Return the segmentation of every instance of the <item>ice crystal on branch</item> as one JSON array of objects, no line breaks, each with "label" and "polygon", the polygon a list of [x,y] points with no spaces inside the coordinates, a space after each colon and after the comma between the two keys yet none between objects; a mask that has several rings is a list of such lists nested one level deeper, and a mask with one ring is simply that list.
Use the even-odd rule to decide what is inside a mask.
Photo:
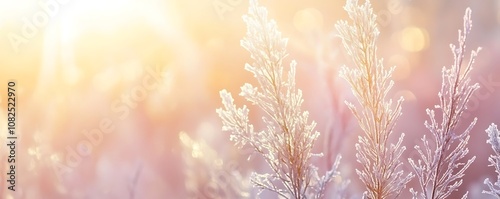
[{"label": "ice crystal on branch", "polygon": [[403,163],[399,160],[405,148],[402,144],[404,133],[400,136],[397,144],[390,144],[389,140],[397,120],[402,113],[401,110],[402,96],[393,107],[392,99],[386,100],[386,96],[393,85],[391,77],[394,67],[388,69],[383,66],[383,61],[376,56],[377,49],[376,43],[379,33],[376,22],[376,17],[368,0],[362,5],[358,5],[358,0],[347,0],[345,7],[352,24],[342,20],[336,24],[336,28],[347,52],[355,64],[354,68],[343,67],[340,74],[350,84],[354,95],[362,107],[358,108],[351,103],[346,103],[358,121],[364,135],[359,137],[358,142],[355,146],[357,151],[356,156],[358,162],[362,164],[362,169],[356,171],[367,190],[364,194],[365,197],[376,199],[398,197],[401,192],[414,175],[410,173],[405,175],[401,167]]},{"label": "ice crystal on branch", "polygon": [[[471,165],[475,158],[473,157],[465,162],[463,160],[469,151],[467,145],[470,137],[470,133],[478,118],[475,118],[463,132],[459,132],[457,126],[470,98],[475,90],[479,88],[478,84],[471,84],[469,75],[478,52],[480,48],[471,52],[471,56],[469,62],[465,64],[465,68],[463,68],[463,62],[466,52],[466,40],[472,26],[471,15],[471,11],[468,7],[464,16],[464,31],[458,30],[458,39],[459,43],[458,47],[452,44],[450,46],[454,56],[454,64],[449,68],[443,67],[442,72],[442,85],[441,90],[438,94],[440,100],[440,104],[436,105],[436,109],[440,109],[442,113],[442,120],[440,124],[436,119],[434,110],[428,109],[426,110],[431,122],[426,121],[425,126],[431,133],[434,139],[435,145],[434,150],[424,134],[422,139],[423,143],[422,146],[414,146],[421,158],[416,162],[410,158],[409,161],[415,171],[420,187],[420,193],[412,189],[411,190],[415,198],[436,199],[441,199],[448,198],[452,192],[457,190],[462,183],[462,178],[466,169]],[[463,197],[467,198],[467,192]]]},{"label": "ice crystal on branch", "polygon": [[266,114],[261,119],[267,128],[260,131],[255,130],[249,119],[249,109],[245,106],[238,108],[234,105],[234,101],[231,94],[224,89],[220,93],[224,107],[216,110],[222,120],[223,130],[231,133],[230,139],[241,147],[247,145],[251,147],[260,154],[273,172],[269,173],[253,173],[251,181],[260,191],[267,190],[272,191],[285,198],[303,199],[308,198],[322,198],[327,185],[337,173],[339,158],[329,171],[321,178],[317,173],[318,169],[310,164],[310,159],[314,156],[312,149],[319,133],[314,130],[316,123],[308,121],[308,112],[300,110],[303,101],[301,90],[297,89],[295,80],[296,70],[296,62],[292,60],[290,67],[284,68],[283,61],[286,56],[287,39],[283,38],[278,30],[276,23],[272,20],[268,20],[266,9],[257,5],[257,1],[251,0],[248,15],[242,17],[247,25],[247,32],[245,37],[241,42],[242,47],[249,51],[254,63],[245,65],[245,69],[253,74],[258,83],[257,87],[247,83],[241,87],[240,95],[253,104],[258,106]]},{"label": "ice crystal on branch", "polygon": [[493,183],[487,178],[485,179],[484,183],[488,186],[489,190],[488,191],[484,190],[483,193],[489,194],[493,196],[498,199],[500,199],[500,133],[496,125],[492,123],[486,131],[489,137],[487,141],[491,146],[494,152],[495,153],[488,158],[488,159],[491,164],[488,166],[491,166],[495,168],[495,172],[497,173],[497,181]]}]

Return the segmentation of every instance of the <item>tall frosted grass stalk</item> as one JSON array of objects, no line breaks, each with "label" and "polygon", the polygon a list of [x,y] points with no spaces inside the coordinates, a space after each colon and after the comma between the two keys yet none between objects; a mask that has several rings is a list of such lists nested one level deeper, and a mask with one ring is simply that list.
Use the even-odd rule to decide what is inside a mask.
[{"label": "tall frosted grass stalk", "polygon": [[[475,118],[463,132],[459,132],[457,127],[460,123],[462,113],[466,110],[467,104],[474,91],[480,88],[478,84],[471,84],[469,75],[478,52],[480,48],[471,52],[470,62],[463,64],[466,51],[466,40],[472,26],[471,15],[471,10],[467,7],[464,17],[464,31],[458,30],[458,47],[452,44],[450,46],[454,56],[454,62],[450,68],[443,67],[442,72],[442,84],[441,91],[438,93],[440,104],[435,106],[435,109],[440,109],[442,113],[440,124],[436,119],[434,110],[428,109],[426,110],[431,122],[425,121],[425,126],[431,133],[435,143],[432,147],[424,134],[422,146],[416,145],[415,148],[420,156],[417,162],[409,158],[409,162],[415,171],[420,187],[420,193],[413,189],[409,190],[413,193],[414,198],[437,199],[441,199],[448,198],[452,192],[457,190],[462,183],[462,178],[466,170],[472,163],[476,159],[473,157],[464,162],[463,160],[469,151],[467,146],[472,128],[476,124],[477,118]],[[468,197],[466,193],[462,198]]]},{"label": "tall frosted grass stalk", "polygon": [[252,173],[251,181],[260,191],[267,190],[274,192],[284,198],[304,199],[309,198],[322,198],[327,185],[337,173],[339,157],[336,161],[331,170],[320,178],[317,167],[311,165],[310,161],[313,156],[312,149],[320,133],[314,130],[316,122],[308,122],[308,112],[300,110],[303,101],[301,90],[297,89],[295,80],[296,70],[296,62],[292,61],[289,67],[283,67],[283,61],[286,56],[287,39],[283,38],[277,28],[275,21],[267,19],[267,10],[257,5],[257,1],[251,0],[248,15],[242,17],[247,25],[247,32],[245,37],[241,42],[242,47],[249,51],[254,62],[245,65],[245,69],[253,74],[258,83],[257,88],[247,83],[242,86],[240,96],[260,108],[266,115],[261,118],[266,128],[257,132],[249,120],[249,109],[245,106],[237,109],[231,94],[224,89],[220,93],[224,107],[216,110],[222,120],[223,130],[231,133],[230,139],[241,147],[248,145],[261,155],[273,173]]},{"label": "tall frosted grass stalk", "polygon": [[391,99],[387,100],[386,96],[394,84],[390,78],[395,68],[384,68],[382,59],[377,57],[377,50],[376,43],[379,33],[376,22],[376,16],[368,0],[362,5],[358,5],[358,0],[348,0],[344,7],[352,23],[342,20],[336,24],[336,28],[347,52],[354,62],[355,67],[351,68],[343,67],[339,75],[347,80],[351,87],[354,95],[361,106],[357,109],[354,104],[346,102],[364,132],[364,136],[359,136],[358,142],[355,146],[357,151],[356,155],[357,161],[361,163],[362,169],[356,171],[366,188],[363,197],[372,199],[393,198],[398,197],[407,184],[413,177],[412,173],[404,174],[400,158],[405,148],[402,144],[404,133],[400,136],[397,144],[390,144],[389,140],[397,120],[402,113],[401,109],[402,97],[398,100],[394,107]]},{"label": "tall frosted grass stalk", "polygon": [[497,175],[497,179],[496,182],[492,183],[487,177],[484,182],[487,186],[488,186],[489,190],[485,190],[482,192],[493,196],[498,199],[500,199],[500,133],[497,127],[497,125],[493,124],[491,124],[488,129],[486,129],[487,135],[488,133],[489,138],[487,141],[491,146],[494,152],[495,153],[488,158],[488,159],[491,164],[488,166],[494,167]]}]

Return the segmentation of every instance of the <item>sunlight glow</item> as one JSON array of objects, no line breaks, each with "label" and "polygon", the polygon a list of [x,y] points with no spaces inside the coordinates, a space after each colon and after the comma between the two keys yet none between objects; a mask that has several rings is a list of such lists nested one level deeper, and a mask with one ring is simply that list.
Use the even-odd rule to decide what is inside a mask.
[{"label": "sunlight glow", "polygon": [[13,17],[17,17],[23,13],[27,12],[31,9],[36,6],[37,1],[33,0],[14,0],[16,1],[10,0],[0,0],[0,18],[4,19]]},{"label": "sunlight glow", "polygon": [[138,1],[128,0],[109,0],[105,1],[95,0],[87,0],[74,3],[78,5],[73,6],[73,15],[86,25],[91,25],[105,29],[115,26],[122,23],[126,23],[131,20],[132,14],[142,9],[136,9],[138,5]]},{"label": "sunlight glow", "polygon": [[77,83],[79,81],[80,75],[81,77],[80,70],[75,66],[68,66],[63,69],[64,76],[65,82],[69,84],[69,85],[73,85]]},{"label": "sunlight glow", "polygon": [[316,30],[320,30],[323,25],[323,17],[321,13],[321,12],[316,9],[312,8],[306,8],[308,9],[301,10],[297,12],[294,16],[293,21],[294,25],[297,29],[298,30],[302,32],[306,32]]},{"label": "sunlight glow", "polygon": [[104,69],[99,73],[94,76],[93,81],[94,87],[99,89],[99,90],[104,92],[108,91],[114,87],[119,83],[119,78],[116,74],[116,70],[110,67],[108,67]]},{"label": "sunlight glow", "polygon": [[142,62],[141,64],[139,60],[134,60],[120,66],[120,69],[123,80],[128,81],[133,81],[139,79],[145,72],[143,69],[143,67]]}]

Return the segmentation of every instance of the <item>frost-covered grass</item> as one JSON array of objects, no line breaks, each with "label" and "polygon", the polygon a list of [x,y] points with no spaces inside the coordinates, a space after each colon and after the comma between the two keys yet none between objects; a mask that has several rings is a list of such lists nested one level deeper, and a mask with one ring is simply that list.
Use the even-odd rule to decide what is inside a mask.
[{"label": "frost-covered grass", "polygon": [[296,62],[292,61],[288,67],[284,66],[283,61],[287,54],[286,48],[288,39],[282,37],[277,27],[276,22],[267,18],[267,11],[264,7],[258,6],[256,1],[251,0],[248,15],[242,17],[247,25],[247,34],[240,44],[250,53],[254,63],[244,65],[245,69],[253,74],[259,83],[256,87],[248,83],[241,87],[240,96],[244,97],[247,101],[260,108],[266,114],[261,118],[267,128],[260,130],[254,129],[254,125],[250,123],[248,115],[250,111],[248,107],[238,108],[234,105],[234,101],[231,94],[224,89],[220,93],[224,107],[216,110],[223,122],[223,131],[230,132],[230,139],[240,147],[249,146],[259,155],[263,158],[273,173],[253,172],[251,178],[253,185],[258,188],[260,192],[266,190],[274,192],[282,197],[299,199],[312,198],[322,198],[327,186],[337,174],[338,159],[328,172],[321,177],[318,173],[318,168],[311,164],[311,157],[322,155],[311,152],[319,134],[315,129],[316,123],[308,120],[309,112],[300,110],[303,102],[301,90],[296,88],[295,78],[296,74]]},{"label": "frost-covered grass", "polygon": [[[230,92],[226,90],[219,91],[223,106],[216,111],[222,120],[222,130],[229,133],[228,138],[241,148],[249,148],[253,150],[253,156],[258,156],[265,161],[268,173],[256,167],[250,177],[253,189],[251,196],[257,197],[265,192],[271,193],[280,198],[300,199],[313,198],[344,198],[350,196],[360,196],[373,199],[399,198],[403,195],[413,195],[413,198],[434,199],[450,198],[451,194],[460,189],[466,190],[462,185],[465,172],[473,163],[476,157],[468,158],[468,142],[477,120],[467,121],[462,116],[479,84],[471,82],[471,72],[479,49],[471,51],[470,58],[466,58],[466,40],[472,28],[471,9],[467,8],[463,17],[464,25],[463,30],[458,30],[458,45],[450,45],[454,60],[450,67],[443,67],[441,89],[438,94],[439,104],[425,111],[431,120],[422,122],[430,132],[431,142],[425,133],[422,138],[421,143],[412,148],[418,155],[405,161],[403,154],[406,150],[403,133],[393,132],[398,120],[403,113],[403,97],[393,101],[388,95],[395,84],[392,77],[396,67],[385,67],[383,59],[377,56],[377,40],[380,33],[370,0],[360,3],[356,0],[348,0],[344,8],[349,17],[349,21],[341,20],[334,25],[337,35],[342,41],[345,52],[352,62],[351,67],[343,66],[339,75],[346,80],[357,103],[346,102],[362,132],[358,137],[358,142],[351,147],[356,151],[355,158],[360,166],[355,172],[363,187],[363,194],[345,192],[347,183],[332,182],[343,176],[339,170],[340,156],[322,177],[318,173],[319,169],[313,165],[312,158],[323,154],[312,152],[320,133],[315,130],[316,123],[309,120],[307,111],[302,110],[303,97],[302,92],[296,85],[296,61],[291,61],[290,65],[284,64],[288,39],[283,38],[274,20],[269,20],[266,8],[259,6],[256,0],[251,0],[248,12],[243,18],[247,25],[247,33],[240,45],[248,51],[253,62],[245,65],[244,69],[252,73],[258,82],[256,86],[247,83],[242,86],[239,95],[255,106],[237,108]],[[500,152],[499,135],[496,125],[492,124],[487,130],[494,154],[488,159],[500,178]],[[484,181],[488,189],[482,192],[500,198],[500,180],[494,183],[488,179]],[[256,129],[249,116],[250,109],[261,109],[263,129]],[[468,123],[468,127],[462,132],[458,126],[463,123]],[[465,191],[462,198],[467,198],[469,192]],[[412,188],[409,184],[418,186]],[[357,177],[347,176],[352,179]]]}]

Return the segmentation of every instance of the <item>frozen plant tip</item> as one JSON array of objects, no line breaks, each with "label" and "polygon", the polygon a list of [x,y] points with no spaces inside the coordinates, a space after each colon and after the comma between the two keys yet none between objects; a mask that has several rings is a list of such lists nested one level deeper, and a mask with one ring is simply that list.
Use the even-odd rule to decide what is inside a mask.
[{"label": "frozen plant tip", "polygon": [[[420,193],[413,189],[410,189],[414,198],[435,199],[444,199],[449,197],[454,190],[455,192],[462,183],[462,178],[467,168],[471,165],[475,158],[468,159],[466,162],[462,161],[469,152],[467,145],[470,137],[470,133],[477,120],[475,117],[466,130],[460,133],[457,127],[463,113],[467,109],[467,104],[474,91],[479,88],[479,84],[470,84],[470,73],[477,54],[480,48],[476,51],[472,51],[469,62],[463,68],[462,64],[466,51],[466,40],[472,26],[471,15],[471,10],[467,7],[464,17],[464,28],[463,32],[459,29],[458,34],[459,47],[452,44],[450,46],[454,56],[454,64],[449,68],[443,67],[442,72],[442,87],[438,94],[440,103],[434,107],[441,110],[442,114],[440,124],[436,119],[434,110],[428,109],[426,110],[431,122],[425,121],[426,128],[431,132],[435,143],[433,148],[424,134],[422,146],[416,145],[415,149],[419,154],[419,158],[417,162],[409,158],[409,162],[415,171],[420,187]],[[462,198],[467,198],[466,192]]]},{"label": "frozen plant tip", "polygon": [[491,166],[495,168],[495,172],[497,173],[497,181],[493,184],[487,177],[484,182],[487,186],[488,186],[489,190],[483,190],[483,193],[491,195],[498,199],[500,199],[500,133],[497,127],[497,125],[493,124],[491,124],[488,129],[486,129],[489,138],[487,141],[491,146],[494,152],[495,153],[488,158],[488,159],[491,164],[488,166]]},{"label": "frozen plant tip", "polygon": [[355,146],[357,151],[356,155],[357,161],[361,164],[362,170],[355,170],[366,187],[365,197],[373,199],[397,198],[413,176],[411,173],[405,175],[401,167],[403,163],[399,160],[405,148],[402,144],[404,133],[400,136],[397,144],[390,144],[389,140],[397,120],[402,113],[401,108],[402,96],[393,107],[392,99],[386,100],[386,96],[394,84],[391,77],[394,67],[388,69],[383,66],[383,61],[376,56],[377,49],[376,44],[379,33],[376,22],[376,17],[368,0],[362,5],[358,5],[358,0],[348,0],[344,8],[347,12],[352,24],[342,20],[336,24],[336,28],[348,54],[354,62],[355,67],[351,68],[343,67],[339,74],[350,84],[351,88],[361,107],[357,109],[354,104],[346,102],[364,132],[364,136],[359,136],[358,142]]},{"label": "frozen plant tip", "polygon": [[253,104],[259,107],[266,115],[261,118],[266,128],[257,132],[249,121],[249,109],[245,106],[237,109],[231,94],[224,89],[220,93],[224,107],[216,110],[222,120],[224,131],[230,132],[230,139],[240,147],[249,146],[262,156],[273,173],[253,173],[251,181],[260,191],[267,190],[274,192],[283,198],[303,199],[308,198],[322,198],[327,185],[337,174],[339,158],[325,176],[321,177],[317,174],[318,169],[309,162],[314,155],[311,151],[320,133],[314,130],[316,122],[308,122],[308,112],[300,110],[303,102],[301,90],[297,89],[295,80],[296,70],[296,62],[292,61],[289,68],[285,68],[282,63],[287,54],[286,49],[288,39],[282,38],[274,20],[268,20],[266,8],[257,5],[257,1],[251,0],[248,15],[242,17],[247,25],[247,32],[245,37],[241,42],[242,47],[249,51],[254,62],[245,65],[245,69],[253,74],[258,83],[257,87],[247,83],[241,87],[240,95]]}]

